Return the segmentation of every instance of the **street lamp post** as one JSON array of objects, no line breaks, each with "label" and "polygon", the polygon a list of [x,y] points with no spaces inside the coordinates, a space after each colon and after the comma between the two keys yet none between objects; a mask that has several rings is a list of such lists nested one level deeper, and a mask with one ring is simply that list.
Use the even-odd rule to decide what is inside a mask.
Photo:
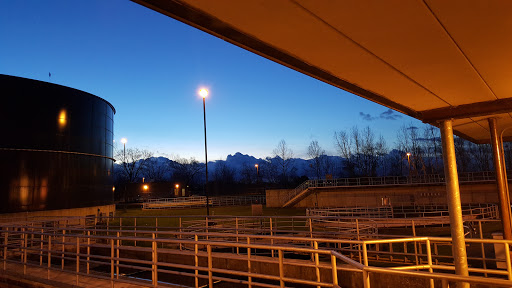
[{"label": "street lamp post", "polygon": [[408,174],[409,182],[412,182],[411,168],[410,159],[411,153],[408,152],[406,155],[407,155],[408,167]]},{"label": "street lamp post", "polygon": [[209,203],[208,182],[208,170],[207,149],[207,144],[206,123],[206,119],[205,104],[205,100],[208,95],[208,90],[204,89],[199,90],[199,95],[202,96],[203,100],[203,106],[204,126],[205,146],[205,169],[206,179],[205,188],[206,202],[207,216],[209,216]]},{"label": "street lamp post", "polygon": [[[121,141],[123,144],[123,167],[125,170],[126,173],[126,146],[127,140],[126,138],[122,138]],[[127,193],[126,190],[126,181],[124,184],[124,201],[126,202]]]},{"label": "street lamp post", "polygon": [[256,164],[255,165],[257,172],[257,181],[256,181],[258,184],[259,180],[259,166],[260,165]]}]

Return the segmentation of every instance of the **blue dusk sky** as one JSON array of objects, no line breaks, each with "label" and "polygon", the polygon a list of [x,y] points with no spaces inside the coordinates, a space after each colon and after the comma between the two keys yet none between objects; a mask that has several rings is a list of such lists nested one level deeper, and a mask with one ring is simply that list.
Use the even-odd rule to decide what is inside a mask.
[{"label": "blue dusk sky", "polygon": [[122,137],[128,138],[127,146],[147,149],[158,155],[192,157],[204,162],[204,144],[202,98],[196,92],[203,86],[211,91],[206,103],[209,160],[225,159],[227,155],[239,152],[259,157],[269,156],[280,140],[284,139],[297,157],[307,158],[307,146],[314,139],[331,155],[336,155],[333,139],[334,131],[347,130],[357,124],[360,129],[370,125],[377,135],[382,134],[390,147],[394,144],[397,130],[403,125],[421,125],[419,121],[404,115],[390,120],[379,116],[388,109],[280,65],[156,12],[129,1],[114,0],[82,1],[0,1],[0,73],[55,83],[92,93],[110,102],[117,111],[114,120],[115,140],[118,144]]}]

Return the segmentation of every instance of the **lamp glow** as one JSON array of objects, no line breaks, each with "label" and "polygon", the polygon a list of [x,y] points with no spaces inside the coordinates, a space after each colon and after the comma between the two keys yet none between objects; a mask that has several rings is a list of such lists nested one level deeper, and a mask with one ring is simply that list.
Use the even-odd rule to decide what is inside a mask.
[{"label": "lamp glow", "polygon": [[126,138],[122,138],[121,141],[121,143],[126,144],[127,143],[127,139]]},{"label": "lamp glow", "polygon": [[201,89],[199,90],[199,94],[202,98],[206,98],[208,95],[208,90],[203,88],[204,89]]}]

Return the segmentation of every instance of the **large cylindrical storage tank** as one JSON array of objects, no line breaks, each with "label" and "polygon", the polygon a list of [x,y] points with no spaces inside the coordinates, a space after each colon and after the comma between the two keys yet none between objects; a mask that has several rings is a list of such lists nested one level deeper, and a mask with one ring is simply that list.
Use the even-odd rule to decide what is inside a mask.
[{"label": "large cylindrical storage tank", "polygon": [[110,103],[94,95],[75,89],[50,83],[0,74],[0,115],[1,119],[0,146],[0,213],[76,208],[112,204],[113,200],[113,116],[116,110]]}]

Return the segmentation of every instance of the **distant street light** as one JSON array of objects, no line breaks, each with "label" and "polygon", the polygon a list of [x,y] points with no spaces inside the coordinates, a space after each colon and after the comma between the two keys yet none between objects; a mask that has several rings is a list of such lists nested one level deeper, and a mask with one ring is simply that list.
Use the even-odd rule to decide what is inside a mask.
[{"label": "distant street light", "polygon": [[143,189],[146,193],[149,188],[148,185],[143,185]]},{"label": "distant street light", "polygon": [[124,149],[123,152],[124,150],[123,155],[123,164],[126,160],[125,156],[126,150],[126,146],[127,140],[126,138],[122,138],[121,141],[123,144]]},{"label": "distant street light", "polygon": [[209,216],[209,203],[208,182],[208,172],[207,147],[207,143],[206,122],[205,101],[205,100],[208,95],[208,90],[203,88],[199,90],[199,94],[203,99],[203,105],[204,125],[205,146],[205,169],[206,179],[205,188],[206,202],[207,216]]},{"label": "distant street light", "polygon": [[259,181],[259,166],[260,165],[256,164],[255,165],[257,172],[257,184]]}]

